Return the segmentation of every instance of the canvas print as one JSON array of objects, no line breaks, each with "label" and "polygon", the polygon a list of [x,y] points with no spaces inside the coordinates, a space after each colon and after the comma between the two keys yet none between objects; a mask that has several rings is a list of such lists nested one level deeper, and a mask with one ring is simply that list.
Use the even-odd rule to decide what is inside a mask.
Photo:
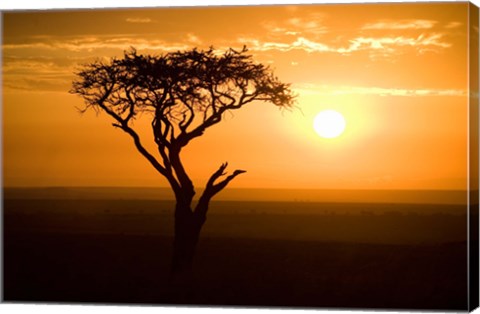
[{"label": "canvas print", "polygon": [[471,310],[478,305],[478,8],[469,2],[437,3],[333,4],[126,9],[2,11],[3,209],[3,300],[10,302],[236,306],[362,309]]}]

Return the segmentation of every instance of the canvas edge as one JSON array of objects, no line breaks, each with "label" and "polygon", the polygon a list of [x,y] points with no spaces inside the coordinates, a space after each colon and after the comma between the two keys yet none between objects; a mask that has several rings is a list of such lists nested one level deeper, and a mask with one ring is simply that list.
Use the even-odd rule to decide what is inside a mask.
[{"label": "canvas edge", "polygon": [[[471,2],[468,5],[468,61],[468,89],[469,93],[468,106],[468,165],[467,169],[468,183],[468,246],[468,311],[474,311],[479,305],[479,183],[479,40],[478,36],[479,16],[479,8]],[[81,10],[87,8],[52,8],[24,10],[0,9],[0,47],[2,44],[3,34],[3,14],[11,13],[46,10],[50,11]],[[3,286],[3,255],[0,254],[0,303],[4,303]],[[105,8],[94,8],[95,10],[144,9],[140,7],[107,7]],[[3,232],[3,204],[0,204],[0,232]],[[0,183],[0,200],[3,200],[3,169],[0,168],[2,175]],[[0,124],[3,118],[2,99],[0,98]],[[0,139],[2,153],[3,151],[3,133],[0,127]],[[2,71],[0,71],[0,96],[2,93]],[[0,49],[0,69],[3,62],[2,49]],[[3,252],[3,236],[0,243],[1,253]],[[398,311],[420,311],[415,309],[410,310],[401,309]],[[3,153],[0,156],[0,164],[3,164]],[[409,2],[395,1],[395,5]],[[343,311],[348,309],[341,308],[333,310]],[[363,311],[366,309],[350,309],[356,311]],[[316,310],[330,310],[327,308],[319,308]],[[325,4],[346,4],[345,3],[327,3]],[[65,305],[76,305],[71,302]],[[160,309],[166,306],[159,304]],[[365,4],[378,4],[366,2]],[[265,6],[276,4],[263,4]],[[389,311],[397,309],[384,309]],[[419,1],[422,3],[431,1]],[[355,2],[347,4],[359,4]],[[153,9],[159,7],[147,7]],[[248,5],[236,5],[238,6],[249,6]],[[273,309],[268,307],[265,309]]]},{"label": "canvas edge", "polygon": [[4,233],[3,198],[3,189],[4,185],[3,180],[3,154],[4,148],[3,131],[3,37],[3,28],[4,30],[3,23],[4,13],[0,8],[0,47],[2,47],[0,50],[0,123],[2,126],[0,129],[0,176],[0,202],[0,239],[1,237],[0,246],[0,303],[4,301],[4,257],[3,255],[4,251]]},{"label": "canvas edge", "polygon": [[468,192],[468,259],[468,310],[472,311],[478,307],[479,303],[479,197],[479,96],[479,40],[478,36],[479,18],[479,8],[472,3],[469,3],[468,10],[468,40],[469,44],[468,51],[468,87],[469,91],[468,110],[468,132],[469,136],[468,141]]}]

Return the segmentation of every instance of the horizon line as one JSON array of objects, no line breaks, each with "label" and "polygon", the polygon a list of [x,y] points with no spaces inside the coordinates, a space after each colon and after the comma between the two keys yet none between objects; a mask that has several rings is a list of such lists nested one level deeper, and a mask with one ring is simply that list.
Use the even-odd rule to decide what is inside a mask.
[{"label": "horizon line", "polygon": [[[298,188],[294,187],[290,188],[280,187],[232,187],[225,190],[225,191],[232,190],[300,190],[323,191],[463,191],[472,191],[471,189],[447,188],[371,188],[373,189],[365,188]],[[133,189],[167,189],[171,190],[171,188],[167,186],[97,186],[93,185],[89,186],[83,185],[61,186],[57,185],[45,186],[2,186],[2,189],[52,189],[59,188],[57,189],[94,188],[107,188],[116,189],[114,188],[122,189],[126,188]],[[205,187],[198,187],[197,190],[203,190]]]}]

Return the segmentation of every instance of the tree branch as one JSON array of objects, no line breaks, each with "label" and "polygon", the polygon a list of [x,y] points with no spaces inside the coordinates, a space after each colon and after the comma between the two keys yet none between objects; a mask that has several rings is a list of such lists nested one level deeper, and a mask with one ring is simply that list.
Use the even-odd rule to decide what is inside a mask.
[{"label": "tree branch", "polygon": [[169,151],[169,159],[172,167],[174,171],[182,190],[183,200],[190,204],[195,194],[194,186],[192,181],[186,172],[184,167],[180,158],[180,152],[181,148],[171,147]]},{"label": "tree branch", "polygon": [[[104,103],[105,99],[110,95],[106,94],[99,100],[97,104],[109,115],[115,119],[119,123],[114,123],[113,126],[121,129],[132,137],[135,145],[137,149],[150,163],[154,168],[168,180],[173,189],[175,194],[180,193],[180,187],[171,173],[168,172],[165,167],[163,167],[153,155],[149,153],[147,149],[141,144],[141,141],[139,136],[132,128],[128,126],[128,120],[124,120],[114,112],[107,107]],[[113,88],[113,85],[109,90],[110,93]]]},{"label": "tree branch", "polygon": [[179,194],[181,190],[179,185],[173,176],[171,172],[161,165],[153,155],[149,153],[147,149],[141,144],[140,138],[136,132],[126,124],[121,125],[121,129],[130,135],[133,139],[135,145],[137,149],[151,164],[154,168],[168,180],[173,189],[175,194]]},{"label": "tree branch", "polygon": [[[236,177],[241,174],[247,172],[244,170],[236,170],[230,175],[226,176],[226,172],[225,171],[228,165],[228,162],[224,162],[215,173],[213,173],[208,181],[205,189],[202,195],[199,200],[194,213],[202,217],[205,217],[208,210],[208,205],[211,199],[218,193],[222,190]],[[222,180],[216,183],[217,180],[225,175],[226,177]]]}]

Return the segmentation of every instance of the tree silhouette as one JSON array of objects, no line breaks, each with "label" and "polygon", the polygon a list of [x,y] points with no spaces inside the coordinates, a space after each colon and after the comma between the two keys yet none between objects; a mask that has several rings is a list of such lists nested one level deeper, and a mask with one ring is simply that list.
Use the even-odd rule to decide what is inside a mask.
[{"label": "tree silhouette", "polygon": [[[195,188],[181,160],[181,150],[194,139],[204,134],[205,130],[220,122],[226,112],[239,109],[250,103],[257,101],[269,102],[279,107],[291,107],[295,98],[287,84],[281,82],[273,74],[270,68],[261,64],[255,63],[245,47],[240,52],[232,49],[220,54],[212,48],[205,50],[194,49],[169,53],[158,56],[138,54],[135,49],[125,52],[122,59],[113,58],[107,63],[99,61],[84,65],[76,74],[71,93],[80,95],[86,102],[85,110],[92,109],[105,112],[113,119],[113,126],[122,130],[132,138],[136,148],[161,175],[167,179],[174,193],[176,201],[174,214],[175,220],[175,228],[172,264],[172,273],[190,271],[196,246],[201,229],[205,221],[211,199],[231,182],[236,177],[246,171],[238,169],[227,175],[227,163],[222,164],[210,177],[202,194],[194,208],[192,203],[195,193]],[[142,143],[141,135],[135,130],[133,120],[140,119],[151,119],[151,127],[158,152],[152,153]]]}]

